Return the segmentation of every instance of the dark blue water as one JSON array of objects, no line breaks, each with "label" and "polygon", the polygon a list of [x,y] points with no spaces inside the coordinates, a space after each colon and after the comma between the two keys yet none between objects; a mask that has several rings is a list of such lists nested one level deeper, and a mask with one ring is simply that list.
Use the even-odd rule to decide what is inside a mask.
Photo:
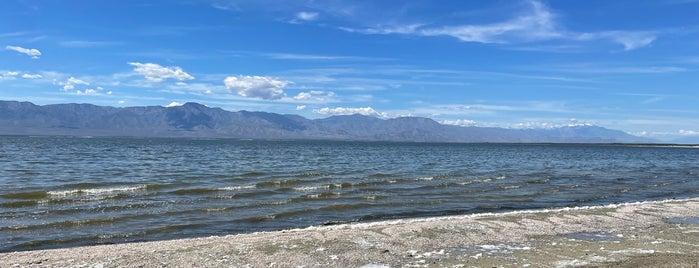
[{"label": "dark blue water", "polygon": [[699,148],[633,146],[545,144],[448,144],[305,141],[261,141],[113,138],[26,137],[0,136],[0,251],[10,251],[218,235],[281,229],[346,222],[576,206],[695,197],[699,197]]}]

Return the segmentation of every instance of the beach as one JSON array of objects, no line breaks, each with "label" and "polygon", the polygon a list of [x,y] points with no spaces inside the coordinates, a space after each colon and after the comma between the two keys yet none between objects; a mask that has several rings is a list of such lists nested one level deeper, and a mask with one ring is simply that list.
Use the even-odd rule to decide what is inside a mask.
[{"label": "beach", "polygon": [[699,267],[699,198],[677,200],[640,202],[611,205],[493,213],[319,226],[290,230],[188,239],[68,248],[4,253],[0,254],[0,267],[599,267]]}]

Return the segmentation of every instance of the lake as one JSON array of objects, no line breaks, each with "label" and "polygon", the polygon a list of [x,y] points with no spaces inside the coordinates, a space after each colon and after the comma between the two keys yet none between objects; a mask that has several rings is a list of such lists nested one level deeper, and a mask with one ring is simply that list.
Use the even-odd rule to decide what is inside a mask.
[{"label": "lake", "polygon": [[0,136],[0,238],[0,252],[244,233],[350,222],[566,207],[699,197],[699,148],[685,147],[628,145],[544,144],[455,144],[321,141],[263,141],[210,139],[38,137]]}]

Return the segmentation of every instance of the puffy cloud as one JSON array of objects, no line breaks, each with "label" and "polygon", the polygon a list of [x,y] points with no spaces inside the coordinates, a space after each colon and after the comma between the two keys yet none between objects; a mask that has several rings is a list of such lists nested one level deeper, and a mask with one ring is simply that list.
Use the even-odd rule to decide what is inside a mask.
[{"label": "puffy cloud", "polygon": [[297,111],[304,110],[308,107],[304,105],[300,105],[296,107],[296,109]]},{"label": "puffy cloud", "polygon": [[98,95],[98,91],[97,90],[88,88],[83,91],[77,90],[76,93],[78,95]]},{"label": "puffy cloud", "polygon": [[[103,92],[104,88],[100,87],[95,87],[97,88],[87,88],[84,90],[76,90],[75,94],[80,95],[98,96],[103,94],[102,92]],[[110,91],[108,91],[104,94],[108,95],[110,95],[114,92]]]},{"label": "puffy cloud", "polygon": [[64,91],[69,91],[74,90],[76,85],[89,85],[89,83],[85,81],[72,77],[71,77],[64,82],[57,82],[57,84],[62,86]]},{"label": "puffy cloud", "polygon": [[291,82],[276,79],[271,77],[263,76],[244,76],[229,76],[224,79],[224,84],[227,89],[235,92],[239,95],[244,97],[265,99],[270,100],[281,99],[284,95],[283,89]]},{"label": "puffy cloud", "polygon": [[348,115],[359,114],[369,116],[374,116],[383,118],[388,117],[387,113],[380,113],[370,107],[351,108],[345,107],[338,107],[334,108],[324,107],[326,108],[317,109],[313,110],[314,113],[326,115]]},{"label": "puffy cloud", "polygon": [[66,80],[67,81],[59,82],[54,81],[54,85],[55,84],[62,86],[62,90],[66,92],[72,92],[77,95],[84,96],[97,96],[105,94],[110,95],[114,92],[110,91],[104,92],[104,88],[99,86],[92,88],[76,89],[76,86],[82,85],[85,86],[89,86],[90,83],[80,79],[73,77],[71,77]]},{"label": "puffy cloud", "polygon": [[22,78],[29,79],[39,79],[43,77],[42,75],[38,74],[28,74],[26,73],[22,75]]},{"label": "puffy cloud", "polygon": [[300,20],[307,21],[312,21],[317,19],[319,14],[316,12],[299,12],[296,14],[296,18]]},{"label": "puffy cloud", "polygon": [[324,102],[330,101],[329,100],[336,95],[334,92],[316,91],[311,91],[309,92],[301,92],[292,98],[295,100],[302,101]]},{"label": "puffy cloud", "polygon": [[478,124],[476,122],[472,120],[462,119],[458,119],[454,120],[444,120],[439,123],[446,125],[465,126],[474,126]]},{"label": "puffy cloud", "polygon": [[135,67],[134,72],[144,76],[148,80],[154,82],[161,82],[166,79],[174,79],[179,81],[190,80],[194,79],[194,77],[186,72],[182,68],[175,66],[167,67],[157,64],[153,63],[149,63],[129,62],[128,64]]},{"label": "puffy cloud", "polygon": [[29,56],[33,59],[39,59],[39,58],[42,54],[39,50],[35,49],[30,49],[17,46],[8,46],[10,45],[6,46],[6,49],[9,50],[15,51]]}]

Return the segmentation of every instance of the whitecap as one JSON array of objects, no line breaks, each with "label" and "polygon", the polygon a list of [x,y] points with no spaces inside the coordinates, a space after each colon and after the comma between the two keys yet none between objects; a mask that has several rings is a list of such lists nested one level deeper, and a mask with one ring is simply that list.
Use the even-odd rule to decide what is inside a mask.
[{"label": "whitecap", "polygon": [[218,190],[225,191],[232,191],[248,189],[252,189],[256,188],[256,185],[245,185],[241,186],[233,186],[217,188]]},{"label": "whitecap", "polygon": [[63,196],[84,195],[100,195],[109,193],[122,192],[129,192],[142,191],[146,190],[147,186],[145,185],[138,185],[136,186],[124,187],[102,188],[80,189],[69,190],[59,191],[49,191],[47,195],[56,196]]},{"label": "whitecap", "polygon": [[321,185],[319,186],[312,186],[298,187],[292,188],[296,191],[300,191],[304,192],[308,191],[312,191],[320,189],[329,189],[330,187],[330,185]]}]

